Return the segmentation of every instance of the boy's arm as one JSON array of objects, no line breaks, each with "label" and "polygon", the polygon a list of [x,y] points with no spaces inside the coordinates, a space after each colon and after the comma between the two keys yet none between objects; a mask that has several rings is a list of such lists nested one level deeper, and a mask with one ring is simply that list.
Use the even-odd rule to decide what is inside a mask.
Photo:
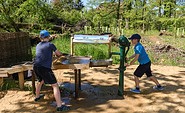
[{"label": "boy's arm", "polygon": [[56,49],[55,54],[57,57],[62,56],[62,54],[58,49],[57,51]]},{"label": "boy's arm", "polygon": [[57,57],[64,56],[70,55],[66,53],[61,53],[58,49],[57,51],[56,49],[55,54]]},{"label": "boy's arm", "polygon": [[135,54],[134,58],[130,63],[130,65],[132,65],[138,60],[139,56],[139,54]]},{"label": "boy's arm", "polygon": [[135,54],[134,54],[128,58],[128,60],[132,59],[137,55]]}]

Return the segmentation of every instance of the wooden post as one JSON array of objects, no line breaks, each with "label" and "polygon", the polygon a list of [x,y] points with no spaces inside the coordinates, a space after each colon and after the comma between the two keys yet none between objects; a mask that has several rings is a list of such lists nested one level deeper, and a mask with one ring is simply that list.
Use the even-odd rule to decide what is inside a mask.
[{"label": "wooden post", "polygon": [[109,58],[111,58],[111,43],[109,42],[108,46],[109,46],[108,50]]},{"label": "wooden post", "polygon": [[0,87],[3,83],[3,77],[0,77]]},{"label": "wooden post", "polygon": [[71,36],[71,54],[73,57],[74,53],[73,55],[74,49],[73,36],[72,38]]},{"label": "wooden post", "polygon": [[177,36],[179,36],[180,28],[177,28]]},{"label": "wooden post", "polygon": [[86,33],[89,33],[90,32],[91,34],[92,30],[92,28],[93,27],[89,26],[89,32]]},{"label": "wooden post", "polygon": [[86,35],[87,33],[87,26],[84,26],[85,32]]},{"label": "wooden post", "polygon": [[35,94],[36,94],[35,91],[36,91],[35,82],[35,73],[32,69],[32,93]]},{"label": "wooden post", "polygon": [[21,91],[24,87],[24,76],[23,72],[19,72],[18,74],[19,78],[19,84]]},{"label": "wooden post", "polygon": [[184,27],[182,30],[182,36],[184,36]]},{"label": "wooden post", "polygon": [[79,78],[78,74],[77,69],[74,69],[75,77],[75,99],[79,98],[78,97],[79,85],[78,76]]},{"label": "wooden post", "polygon": [[79,86],[79,90],[81,90],[81,69],[78,69],[78,78],[79,76],[78,80],[79,84],[78,82]]}]

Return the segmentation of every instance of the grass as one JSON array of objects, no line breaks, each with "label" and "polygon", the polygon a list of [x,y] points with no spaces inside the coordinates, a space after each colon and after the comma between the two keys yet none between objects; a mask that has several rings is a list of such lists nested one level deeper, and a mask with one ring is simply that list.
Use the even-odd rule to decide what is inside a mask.
[{"label": "grass", "polygon": [[[17,80],[15,80],[11,78],[4,78],[3,84],[1,84],[0,89],[0,91],[3,91],[11,89],[20,89],[19,86],[19,81]],[[31,91],[32,91],[32,87],[29,85],[25,85],[24,88],[24,90]]]}]

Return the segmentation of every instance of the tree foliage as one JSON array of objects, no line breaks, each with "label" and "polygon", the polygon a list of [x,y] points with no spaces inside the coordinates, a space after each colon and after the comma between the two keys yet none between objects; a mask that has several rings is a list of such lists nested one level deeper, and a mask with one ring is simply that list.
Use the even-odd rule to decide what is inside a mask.
[{"label": "tree foliage", "polygon": [[184,1],[178,0],[118,0],[87,0],[87,5],[84,9],[84,3],[80,0],[54,0],[50,3],[45,1],[49,0],[0,0],[0,12],[1,30],[8,31],[21,31],[20,27],[16,25],[19,23],[38,24],[43,26],[43,28],[48,25],[56,25],[60,26],[62,25],[75,26],[79,22],[83,20],[87,20],[91,22],[94,27],[103,26],[115,27],[119,25],[120,27],[128,29],[141,29],[144,31],[153,29],[158,30],[164,29],[168,30],[172,30],[181,27],[185,27],[185,5]]}]

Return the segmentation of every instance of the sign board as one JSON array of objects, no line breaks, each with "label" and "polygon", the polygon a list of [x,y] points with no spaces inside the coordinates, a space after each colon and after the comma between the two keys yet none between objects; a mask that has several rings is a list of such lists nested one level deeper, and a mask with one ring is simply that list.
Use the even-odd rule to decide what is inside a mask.
[{"label": "sign board", "polygon": [[110,43],[109,39],[109,35],[74,35],[73,38],[72,42],[73,41],[75,43],[103,43],[101,44],[106,43]]}]

